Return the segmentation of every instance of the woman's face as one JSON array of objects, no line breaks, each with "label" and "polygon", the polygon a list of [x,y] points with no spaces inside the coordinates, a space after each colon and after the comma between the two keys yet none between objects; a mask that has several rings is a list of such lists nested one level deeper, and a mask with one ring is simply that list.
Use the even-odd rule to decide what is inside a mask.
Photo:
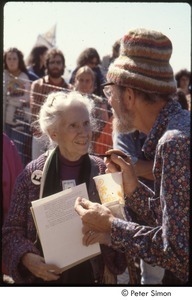
[{"label": "woman's face", "polygon": [[183,75],[180,79],[180,88],[183,89],[188,89],[190,80],[189,79],[187,76]]},{"label": "woman's face", "polygon": [[6,62],[8,69],[11,73],[17,72],[19,69],[19,61],[18,56],[16,52],[8,52],[6,56]]},{"label": "woman's face", "polygon": [[98,66],[99,63],[97,58],[95,57],[91,59],[87,64],[91,69],[93,69]]},{"label": "woman's face", "polygon": [[79,105],[75,104],[68,107],[62,117],[57,124],[56,129],[52,132],[51,137],[56,143],[57,141],[62,156],[71,161],[75,161],[79,159],[83,155],[87,153],[91,141],[92,133],[90,124],[89,113],[84,105]]},{"label": "woman's face", "polygon": [[75,79],[75,89],[81,93],[85,93],[89,94],[93,92],[94,88],[94,83],[92,75],[89,73],[83,73],[77,76],[79,77]]}]

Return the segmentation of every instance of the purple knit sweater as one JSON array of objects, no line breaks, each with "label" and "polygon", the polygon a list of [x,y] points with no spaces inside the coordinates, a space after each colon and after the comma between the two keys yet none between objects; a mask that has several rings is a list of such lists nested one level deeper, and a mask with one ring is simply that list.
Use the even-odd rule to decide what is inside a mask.
[{"label": "purple knit sweater", "polygon": [[[32,217],[30,209],[31,205],[31,201],[37,200],[39,197],[40,189],[40,185],[34,184],[31,178],[31,176],[35,170],[43,170],[43,167],[47,158],[46,154],[43,154],[37,159],[29,163],[17,179],[14,191],[8,216],[3,227],[3,241],[2,245],[3,251],[3,258],[8,272],[17,284],[26,284],[33,283],[34,279],[34,275],[25,268],[20,261],[23,255],[28,252],[40,254],[34,243],[37,237],[35,226]],[[99,202],[99,198],[96,189],[95,184],[92,178],[100,173],[103,174],[105,170],[105,165],[102,160],[93,156],[90,156],[91,162],[91,168],[89,189],[88,192],[90,201]]]}]

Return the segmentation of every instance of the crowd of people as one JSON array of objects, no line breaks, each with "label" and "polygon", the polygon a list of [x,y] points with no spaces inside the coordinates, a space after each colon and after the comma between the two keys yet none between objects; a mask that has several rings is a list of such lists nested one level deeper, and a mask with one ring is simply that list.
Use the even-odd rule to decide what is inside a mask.
[{"label": "crowd of people", "polygon": [[[3,115],[3,184],[2,271],[13,284],[58,285],[96,285],[121,284],[123,275],[123,284],[160,285],[172,284],[183,285],[189,281],[189,211],[190,189],[190,121],[191,99],[191,72],[184,69],[175,74],[169,62],[172,52],[172,42],[161,32],[140,28],[128,32],[112,46],[112,54],[101,58],[95,48],[87,48],[78,56],[76,68],[72,71],[69,83],[64,76],[66,65],[65,56],[61,50],[40,45],[35,45],[25,63],[22,51],[16,47],[4,50]],[[101,254],[63,272],[58,266],[46,264],[30,209],[31,201],[51,195],[67,188],[69,180],[73,186],[86,182],[89,199],[76,198],[75,210],[81,217],[83,225],[83,242],[86,246],[98,242],[101,249]],[[126,220],[116,218],[109,209],[101,205],[93,177],[100,174],[117,172],[122,170],[125,199],[125,209]],[[41,173],[41,179],[38,183],[33,180],[36,170]],[[111,155],[104,159],[98,156],[104,154]]]}]

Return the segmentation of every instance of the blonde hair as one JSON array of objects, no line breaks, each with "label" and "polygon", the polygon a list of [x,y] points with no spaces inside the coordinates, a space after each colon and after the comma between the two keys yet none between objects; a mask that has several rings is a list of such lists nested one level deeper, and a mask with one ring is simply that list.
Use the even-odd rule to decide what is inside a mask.
[{"label": "blonde hair", "polygon": [[84,67],[80,67],[77,71],[75,77],[75,79],[78,79],[80,75],[86,73],[91,75],[93,80],[93,84],[95,81],[95,74],[89,66],[82,66]]}]

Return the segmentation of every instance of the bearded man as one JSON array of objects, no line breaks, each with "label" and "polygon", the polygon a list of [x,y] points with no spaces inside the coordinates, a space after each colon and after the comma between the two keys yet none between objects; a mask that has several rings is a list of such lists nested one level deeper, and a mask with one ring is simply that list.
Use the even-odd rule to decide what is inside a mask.
[{"label": "bearded man", "polygon": [[43,104],[46,97],[50,92],[62,90],[66,89],[66,93],[68,89],[72,89],[71,85],[66,83],[63,77],[65,69],[65,58],[62,52],[56,48],[52,48],[47,52],[46,59],[46,71],[47,75],[41,78],[34,81],[31,86],[30,95],[30,108],[32,116],[32,119],[34,126],[32,144],[32,159],[36,158],[46,150],[46,145],[44,139],[40,138],[41,134],[37,129],[34,122],[37,118],[41,105]]},{"label": "bearded man", "polygon": [[190,191],[190,113],[186,110],[182,110],[181,105],[172,98],[176,90],[176,83],[171,66],[169,62],[172,52],[172,44],[168,37],[160,32],[140,28],[129,31],[121,40],[120,55],[110,67],[107,76],[107,83],[104,89],[105,94],[114,111],[114,128],[120,132],[130,132],[136,129],[145,133],[147,137],[143,146],[143,150],[147,158],[153,160],[154,192],[138,180],[133,166],[129,157],[122,159],[122,151],[110,150],[106,153],[112,155],[106,159],[107,172],[113,172],[122,171],[125,199],[125,208],[131,208],[138,217],[145,221],[145,225],[115,218],[110,210],[106,207],[78,197],[74,207],[81,217],[84,227],[84,234],[83,241],[86,246],[97,242],[110,245],[115,249],[126,252],[133,256],[143,260],[149,264],[159,266],[172,272],[180,281],[181,286],[189,280],[189,213]]}]

